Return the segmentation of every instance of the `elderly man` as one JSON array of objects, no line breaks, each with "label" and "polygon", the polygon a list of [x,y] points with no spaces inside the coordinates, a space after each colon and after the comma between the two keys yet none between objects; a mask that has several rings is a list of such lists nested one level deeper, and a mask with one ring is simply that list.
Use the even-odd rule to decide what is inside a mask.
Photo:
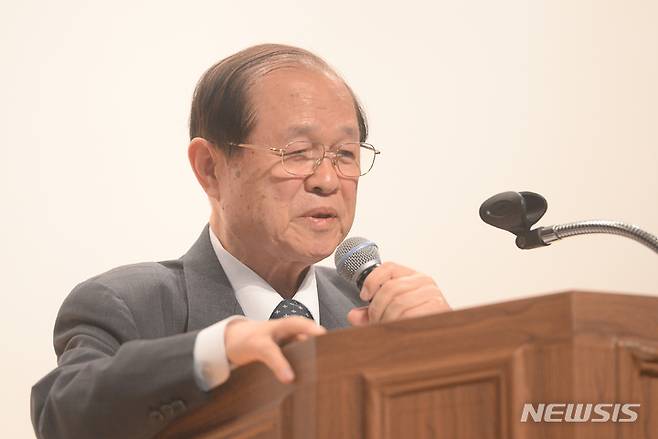
[{"label": "elderly man", "polygon": [[391,262],[383,264],[369,275],[361,291],[339,278],[334,270],[312,265],[330,255],[349,232],[354,218],[358,180],[372,168],[377,151],[365,142],[367,130],[364,114],[349,86],[321,59],[302,49],[278,45],[259,45],[239,52],[211,67],[198,82],[191,107],[189,157],[194,172],[211,204],[210,222],[191,249],[179,260],[123,266],[83,282],[74,289],[62,305],[55,325],[54,344],[59,366],[32,388],[32,419],[37,436],[45,438],[142,438],[154,435],[173,419],[208,400],[210,389],[220,388],[232,368],[255,361],[264,362],[283,383],[294,381],[294,373],[278,346],[287,340],[320,335],[328,329],[386,321],[444,311],[449,309],[433,279]]}]

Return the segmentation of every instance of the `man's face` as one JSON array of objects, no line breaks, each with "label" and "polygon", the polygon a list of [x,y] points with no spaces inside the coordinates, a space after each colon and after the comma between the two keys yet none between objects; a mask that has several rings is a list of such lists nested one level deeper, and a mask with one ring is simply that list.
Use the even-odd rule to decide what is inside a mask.
[{"label": "man's face", "polygon": [[[349,232],[354,218],[358,178],[347,178],[337,173],[329,158],[324,159],[313,175],[305,177],[292,176],[283,169],[280,158],[273,153],[243,149],[228,159],[228,167],[220,177],[219,207],[229,245],[242,253],[260,252],[277,261],[310,264],[329,256]],[[284,68],[270,73],[258,80],[250,91],[256,117],[255,127],[245,143],[277,147],[282,147],[293,141],[302,140],[323,143],[327,149],[348,141],[359,141],[359,129],[352,96],[340,81],[315,70],[300,68]]]}]

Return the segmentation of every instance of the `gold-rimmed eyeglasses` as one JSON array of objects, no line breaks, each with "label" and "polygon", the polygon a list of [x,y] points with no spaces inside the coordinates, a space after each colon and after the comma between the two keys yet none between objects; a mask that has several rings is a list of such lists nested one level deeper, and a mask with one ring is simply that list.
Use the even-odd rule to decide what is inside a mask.
[{"label": "gold-rimmed eyeglasses", "polygon": [[287,173],[297,176],[308,176],[313,174],[325,157],[329,157],[333,165],[342,176],[351,178],[363,176],[371,170],[374,164],[376,156],[381,153],[373,145],[363,142],[348,142],[337,145],[329,150],[323,144],[309,141],[293,141],[281,148],[272,147],[261,145],[228,143],[231,146],[269,152],[280,156],[283,168]]}]

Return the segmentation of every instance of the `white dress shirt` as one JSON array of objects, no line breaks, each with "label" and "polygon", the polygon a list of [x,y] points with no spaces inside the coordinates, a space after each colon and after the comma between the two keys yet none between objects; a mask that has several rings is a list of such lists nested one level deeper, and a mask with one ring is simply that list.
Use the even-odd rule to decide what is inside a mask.
[{"label": "white dress shirt", "polygon": [[[235,293],[236,298],[246,317],[237,315],[231,316],[200,331],[196,338],[193,352],[195,377],[198,386],[205,391],[209,390],[219,385],[228,379],[231,369],[225,350],[224,333],[226,324],[235,319],[245,318],[262,321],[268,320],[272,312],[283,299],[270,285],[257,274],[225,250],[213,231],[209,228],[210,240],[218,260],[224,270],[229,281]],[[319,303],[314,266],[311,266],[293,298],[306,306],[315,320],[319,325]]]}]

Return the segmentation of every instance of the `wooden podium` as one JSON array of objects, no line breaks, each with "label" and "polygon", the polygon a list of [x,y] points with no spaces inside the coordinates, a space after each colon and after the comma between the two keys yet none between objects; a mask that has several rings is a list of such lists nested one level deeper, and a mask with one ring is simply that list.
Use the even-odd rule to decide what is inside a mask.
[{"label": "wooden podium", "polygon": [[[263,438],[328,439],[361,438],[378,439],[435,438],[462,439],[515,438],[572,438],[621,439],[658,438],[658,297],[580,292],[566,292],[369,327],[340,330],[315,339],[286,346],[284,350],[297,374],[294,384],[280,384],[262,364],[254,364],[234,370],[229,381],[216,390],[210,403],[171,424],[161,438]],[[586,422],[578,423],[521,421],[524,403],[571,403],[640,403],[636,422]]]}]

